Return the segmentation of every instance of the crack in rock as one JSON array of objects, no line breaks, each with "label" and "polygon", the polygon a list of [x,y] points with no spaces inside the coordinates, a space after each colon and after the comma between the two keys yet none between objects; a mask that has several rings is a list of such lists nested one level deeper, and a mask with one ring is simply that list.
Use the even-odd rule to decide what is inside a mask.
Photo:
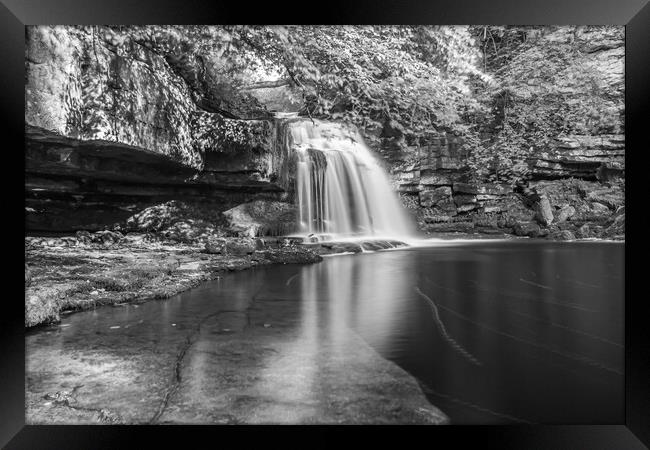
[{"label": "crack in rock", "polygon": [[242,311],[236,310],[223,310],[209,314],[200,319],[194,331],[187,336],[183,346],[177,355],[174,367],[174,374],[171,385],[167,390],[159,407],[148,423],[151,424],[156,423],[165,411],[168,406],[171,399],[178,390],[182,380],[182,367],[184,358],[188,351],[196,341],[196,337],[200,334],[201,327],[206,321],[223,313],[245,313],[247,321],[246,327],[251,326],[250,319],[249,309],[263,289],[260,287],[251,298],[251,302],[246,309]]},{"label": "crack in rock", "polygon": [[78,411],[93,413],[97,415],[97,420],[102,423],[113,424],[121,423],[122,419],[118,414],[114,413],[107,409],[103,408],[94,408],[75,405],[78,401],[74,395],[76,391],[80,389],[84,385],[79,385],[74,387],[71,392],[65,391],[58,391],[53,394],[45,394],[42,398],[53,401],[55,405],[69,408]]},{"label": "crack in rock", "polygon": [[198,323],[194,331],[187,336],[183,346],[177,355],[174,367],[174,374],[171,385],[166,392],[157,411],[149,421],[150,424],[155,423],[162,415],[165,411],[172,397],[178,389],[182,380],[182,366],[184,358],[187,352],[196,341],[195,339],[200,333],[201,327],[204,322],[213,317],[217,316],[224,311],[214,313],[210,314],[202,318]]}]

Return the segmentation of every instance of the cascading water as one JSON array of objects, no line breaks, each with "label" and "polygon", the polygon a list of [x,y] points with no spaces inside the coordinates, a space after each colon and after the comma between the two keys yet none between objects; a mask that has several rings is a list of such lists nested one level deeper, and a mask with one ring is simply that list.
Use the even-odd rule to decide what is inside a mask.
[{"label": "cascading water", "polygon": [[313,234],[323,239],[335,237],[357,237],[403,238],[412,235],[412,228],[408,217],[390,186],[388,177],[356,129],[339,123],[305,120],[290,122],[292,146],[297,155],[296,190],[299,232],[306,235]]}]

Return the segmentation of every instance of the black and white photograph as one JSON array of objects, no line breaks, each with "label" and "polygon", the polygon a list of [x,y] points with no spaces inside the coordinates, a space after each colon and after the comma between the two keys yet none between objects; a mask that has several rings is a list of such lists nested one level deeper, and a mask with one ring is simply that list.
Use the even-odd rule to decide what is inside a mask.
[{"label": "black and white photograph", "polygon": [[25,423],[29,425],[318,425],[402,425],[609,424],[626,422],[625,286],[626,27],[608,25],[37,25],[24,26]]}]

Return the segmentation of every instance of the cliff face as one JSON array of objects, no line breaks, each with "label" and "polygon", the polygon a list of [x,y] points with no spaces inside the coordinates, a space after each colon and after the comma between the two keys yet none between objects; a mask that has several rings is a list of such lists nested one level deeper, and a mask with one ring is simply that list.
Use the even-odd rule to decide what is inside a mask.
[{"label": "cliff face", "polygon": [[79,140],[103,140],[149,150],[191,167],[201,168],[201,157],[192,147],[191,119],[197,108],[183,79],[173,73],[168,63],[160,56],[133,42],[125,42],[118,46],[114,45],[106,29],[90,27],[37,27],[27,27],[26,70],[26,124],[31,127],[39,127],[60,135]]},{"label": "cliff face", "polygon": [[[508,91],[511,112],[524,117],[518,125],[529,127],[533,143],[524,159],[527,175],[521,183],[494,182],[490,183],[472,182],[476,177],[468,163],[469,153],[463,150],[462,139],[452,134],[443,132],[433,133],[428,145],[398,147],[399,134],[384,129],[382,144],[378,151],[383,154],[404,204],[411,209],[423,230],[436,231],[479,230],[485,232],[513,232],[524,235],[557,234],[565,230],[582,237],[622,237],[625,227],[612,227],[620,207],[624,205],[625,143],[624,133],[624,40],[620,29],[596,27],[561,27],[549,32],[530,30],[528,40],[513,51],[508,62],[500,64],[493,72],[504,88],[493,99],[494,108],[503,110],[502,96]],[[548,190],[565,193],[560,202],[555,194],[547,211],[550,222],[539,215],[540,203]],[[608,192],[616,200],[604,208],[586,194],[591,190]],[[498,123],[484,130],[482,138],[487,143],[495,136]],[[566,215],[568,205],[582,212],[577,215]],[[545,128],[534,122],[547,120],[553,126]],[[581,227],[587,222],[594,224],[590,230]],[[557,217],[564,224],[559,228]],[[497,147],[493,153],[503,151]],[[539,135],[539,143],[533,140]]]},{"label": "cliff face", "polygon": [[[175,199],[212,202],[213,207],[221,210],[258,198],[281,199],[284,186],[275,183],[283,163],[283,153],[275,144],[275,125],[264,104],[251,95],[233,93],[219,83],[211,90],[200,90],[206,86],[195,58],[180,60],[167,57],[107,27],[27,26],[26,45],[26,222],[28,230],[69,231],[80,229],[101,229],[151,204]],[[293,104],[277,93],[274,97],[267,92],[259,96],[272,106]],[[229,116],[267,117],[259,120],[232,119],[214,110],[232,107]]]}]

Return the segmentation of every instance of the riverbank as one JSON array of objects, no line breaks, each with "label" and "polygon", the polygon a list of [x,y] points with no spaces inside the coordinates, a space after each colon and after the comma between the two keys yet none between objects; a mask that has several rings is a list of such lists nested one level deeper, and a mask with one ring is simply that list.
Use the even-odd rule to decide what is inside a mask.
[{"label": "riverbank", "polygon": [[322,255],[377,250],[405,245],[397,241],[369,241],[363,243],[363,250],[359,243],[315,243],[303,246],[293,240],[280,238],[253,239],[247,238],[220,238],[208,243],[197,242],[187,243],[162,239],[151,234],[137,233],[122,234],[117,232],[106,231],[94,233],[81,232],[73,236],[41,237],[25,237],[25,327],[59,322],[61,315],[105,305],[118,305],[165,299],[227,273],[270,264],[309,264],[322,261]]},{"label": "riverbank", "polygon": [[167,298],[217,277],[226,272],[242,270],[261,265],[277,263],[313,263],[323,260],[315,251],[282,242],[232,238],[221,240],[221,247],[153,240],[146,234],[122,234],[111,232],[99,232],[94,234],[80,233],[76,236],[56,237],[25,237],[25,327],[31,327],[45,323],[58,322],[62,314],[94,308],[98,306],[140,302]]},{"label": "riverbank", "polygon": [[[129,233],[124,235],[117,232],[106,231],[94,233],[80,232],[73,236],[25,237],[25,324],[27,328],[60,321],[62,315],[108,305],[118,306],[168,298],[227,273],[272,264],[310,264],[322,261],[323,256],[383,250],[407,245],[399,241],[371,240],[360,242],[325,242],[301,244],[296,240],[281,238],[220,238],[212,243],[166,240],[149,233]],[[494,239],[499,240],[528,239],[507,234],[447,232],[427,234],[427,238],[450,240]]]}]

